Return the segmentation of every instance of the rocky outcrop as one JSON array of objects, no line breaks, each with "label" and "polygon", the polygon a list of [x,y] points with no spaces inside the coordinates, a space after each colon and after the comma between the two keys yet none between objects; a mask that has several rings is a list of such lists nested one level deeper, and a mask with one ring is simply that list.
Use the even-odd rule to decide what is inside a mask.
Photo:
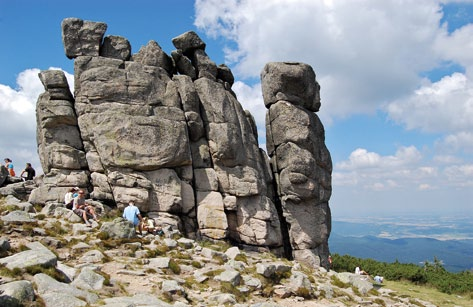
[{"label": "rocky outcrop", "polygon": [[[205,52],[206,45],[195,32],[187,32],[171,40],[177,49],[168,56],[154,40],[132,55],[129,41],[119,36],[104,36],[107,27],[104,23],[68,18],[62,22],[62,35],[66,56],[74,60],[74,95],[70,94],[65,76],[59,71],[42,71],[39,76],[45,88],[37,103],[38,149],[45,174],[37,189],[32,192],[28,202],[36,204],[61,201],[68,187],[78,186],[86,190],[93,199],[122,208],[131,200],[149,217],[180,231],[190,238],[227,239],[246,247],[265,247],[281,255],[285,246],[287,254],[309,259],[312,265],[327,264],[316,257],[328,257],[327,241],[330,228],[330,215],[328,205],[330,186],[330,158],[323,142],[323,127],[313,112],[320,106],[319,89],[312,70],[299,70],[297,77],[282,69],[264,75],[263,84],[272,84],[265,91],[274,97],[264,103],[274,106],[272,113],[287,112],[285,119],[270,127],[273,138],[283,131],[302,132],[298,140],[284,139],[267,149],[273,155],[277,150],[278,158],[273,157],[273,167],[283,167],[271,170],[268,155],[259,148],[255,122],[251,114],[243,109],[231,88],[234,78],[229,67],[214,63]],[[302,105],[289,109],[279,106],[282,100]],[[309,141],[311,148],[299,147],[304,140]],[[302,183],[304,174],[313,185]],[[283,159],[294,166],[289,167],[282,165]],[[302,110],[291,116],[292,109]],[[304,117],[304,122],[292,121]],[[279,192],[275,192],[275,181]],[[295,194],[300,198],[287,196]]]},{"label": "rocky outcrop", "polygon": [[282,208],[284,218],[287,224],[292,252],[295,259],[315,265],[322,265],[326,267],[329,252],[328,245],[328,239],[331,228],[331,215],[328,202],[331,195],[331,178],[332,166],[330,154],[325,145],[324,127],[316,114],[320,107],[319,85],[316,80],[314,71],[310,66],[300,63],[268,63],[264,68],[261,74],[264,101],[268,110],[266,118],[267,145],[268,153],[271,158],[271,163],[277,185],[277,191]]}]

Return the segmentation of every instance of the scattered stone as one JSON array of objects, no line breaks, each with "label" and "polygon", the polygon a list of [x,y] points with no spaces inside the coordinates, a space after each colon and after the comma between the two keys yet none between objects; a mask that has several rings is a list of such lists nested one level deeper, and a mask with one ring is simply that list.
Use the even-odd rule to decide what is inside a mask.
[{"label": "scattered stone", "polygon": [[103,260],[105,256],[98,250],[92,250],[87,252],[84,255],[78,259],[79,263],[102,263]]},{"label": "scattered stone", "polygon": [[87,290],[98,290],[102,289],[105,279],[103,276],[97,273],[93,270],[93,269],[86,267],[82,269],[80,273],[74,280],[71,284],[75,286],[80,289]]},{"label": "scattered stone", "polygon": [[29,213],[24,211],[13,211],[4,216],[1,216],[1,220],[6,224],[16,224],[33,223],[37,221],[35,219],[31,217]]},{"label": "scattered stone", "polygon": [[100,231],[103,232],[107,233],[110,238],[118,238],[116,239],[125,238],[135,238],[136,236],[135,227],[134,229],[133,224],[128,221],[127,221],[122,218],[118,218],[110,222],[104,222],[100,228]]},{"label": "scattered stone", "polygon": [[214,280],[220,281],[223,282],[228,282],[232,284],[233,286],[237,286],[239,285],[241,280],[241,276],[239,272],[235,270],[226,270],[217,276],[215,276]]},{"label": "scattered stone", "polygon": [[[37,287],[38,294],[45,300],[47,306],[65,306],[85,306],[87,303],[92,304],[98,300],[98,296],[94,293],[78,289],[72,285],[56,281],[56,280],[49,276],[43,273],[39,273],[34,276],[34,281]],[[70,299],[72,305],[67,305]],[[66,299],[63,301],[59,299]],[[59,305],[53,305],[54,303]],[[57,298],[54,297],[55,294]]]},{"label": "scattered stone", "polygon": [[26,306],[30,304],[34,301],[35,297],[33,286],[31,282],[24,280],[14,281],[3,284],[0,285],[0,306],[6,306],[4,307],[15,306]]},{"label": "scattered stone", "polygon": [[[36,265],[44,267],[44,268],[55,267],[57,262],[57,258],[56,255],[43,246],[43,248],[37,248],[28,250],[14,254],[10,256],[4,258],[0,258],[0,264],[3,265],[9,269],[12,270],[16,268],[23,269]],[[38,242],[33,242],[37,245],[43,245]]]}]

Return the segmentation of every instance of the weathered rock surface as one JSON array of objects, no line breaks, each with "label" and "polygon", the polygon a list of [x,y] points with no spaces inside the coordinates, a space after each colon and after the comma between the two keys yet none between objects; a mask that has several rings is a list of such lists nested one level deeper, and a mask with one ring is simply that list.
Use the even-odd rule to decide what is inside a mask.
[{"label": "weathered rock surface", "polygon": [[[311,66],[298,63],[272,63],[267,65],[262,74],[263,93],[268,109],[268,150],[272,164],[264,151],[259,148],[256,124],[251,114],[243,109],[231,88],[235,77],[225,64],[218,65],[210,59],[205,50],[206,45],[195,32],[187,32],[171,40],[176,48],[169,57],[153,39],[132,55],[128,39],[118,36],[105,36],[107,24],[67,17],[62,23],[62,35],[66,56],[74,60],[75,87],[73,96],[62,71],[43,71],[39,74],[45,90],[37,102],[38,150],[45,175],[37,183],[29,198],[31,204],[61,203],[67,189],[77,186],[85,190],[92,199],[121,209],[132,199],[143,214],[158,221],[161,226],[172,228],[192,239],[228,240],[249,248],[264,247],[277,254],[296,258],[314,266],[327,266],[330,224],[331,160],[324,143],[324,129],[314,112],[320,108],[319,86]],[[133,237],[135,232],[126,233],[120,223],[102,225],[102,230],[116,238]],[[76,226],[73,231],[88,232]]]},{"label": "weathered rock surface", "polygon": [[275,179],[284,217],[289,229],[289,236],[293,257],[298,260],[313,265],[320,265],[327,267],[327,261],[329,252],[328,243],[331,227],[331,215],[328,202],[331,195],[331,178],[332,164],[330,154],[325,145],[324,128],[317,115],[313,112],[318,110],[320,106],[319,86],[315,78],[315,74],[310,66],[302,63],[267,63],[261,74],[264,101],[268,109],[266,118],[267,146]]}]

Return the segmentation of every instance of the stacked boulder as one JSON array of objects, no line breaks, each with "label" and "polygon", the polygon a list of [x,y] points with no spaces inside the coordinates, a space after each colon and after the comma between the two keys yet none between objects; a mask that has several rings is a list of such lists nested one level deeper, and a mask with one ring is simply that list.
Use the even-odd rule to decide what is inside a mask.
[{"label": "stacked boulder", "polygon": [[39,96],[36,107],[37,127],[37,140],[39,157],[45,175],[39,179],[39,188],[33,190],[29,198],[31,204],[42,204],[55,201],[62,202],[64,195],[70,187],[80,186],[86,190],[89,186],[89,175],[88,166],[80,132],[77,125],[77,118],[74,108],[74,99],[63,71],[49,70],[40,72],[39,77],[46,91]]},{"label": "stacked boulder", "polygon": [[315,112],[319,111],[320,105],[320,88],[313,70],[309,65],[301,63],[267,63],[261,74],[264,103],[268,109],[266,117],[267,149],[270,157],[284,218],[287,225],[293,257],[297,260],[315,265],[328,266],[328,239],[331,229],[331,215],[328,202],[331,195],[331,180],[332,164],[330,154],[325,145],[324,127]]},{"label": "stacked boulder", "polygon": [[[74,96],[69,92],[66,79],[61,71],[44,71],[39,74],[46,91],[38,99],[38,149],[45,174],[40,186],[30,197],[31,203],[46,203],[50,201],[61,201],[67,187],[80,186],[87,190],[93,199],[115,205],[121,210],[131,199],[149,217],[174,228],[192,238],[229,239],[243,246],[265,247],[281,255],[289,237],[286,222],[295,227],[296,223],[291,220],[301,218],[300,224],[313,221],[293,213],[283,215],[268,157],[259,147],[255,121],[242,107],[231,88],[235,79],[227,66],[215,64],[205,52],[206,45],[195,32],[187,32],[171,40],[176,48],[168,56],[154,40],[133,54],[128,39],[118,36],[105,36],[106,24],[67,17],[62,23],[62,35],[66,56],[74,60]],[[304,247],[294,239],[293,250],[312,249],[314,241],[327,241],[328,235],[321,238],[303,238]],[[327,222],[327,214],[316,223]],[[327,162],[328,156],[317,160]],[[330,174],[325,179],[330,186]],[[315,234],[306,230],[308,237]],[[275,126],[271,129],[288,129]],[[302,226],[312,228],[311,223]]]}]

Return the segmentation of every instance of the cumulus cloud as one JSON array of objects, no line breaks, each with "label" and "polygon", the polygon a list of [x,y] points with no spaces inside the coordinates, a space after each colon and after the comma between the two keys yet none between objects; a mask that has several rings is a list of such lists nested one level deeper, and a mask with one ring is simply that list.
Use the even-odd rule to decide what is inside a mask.
[{"label": "cumulus cloud", "polygon": [[[473,150],[473,63],[473,23],[467,23],[451,32],[442,8],[453,1],[342,0],[332,1],[294,0],[240,1],[197,0],[195,24],[208,35],[217,39],[222,38],[228,43],[225,50],[226,61],[241,82],[235,85],[239,100],[253,113],[261,130],[265,110],[259,94],[259,87],[245,84],[255,82],[267,61],[301,61],[314,67],[321,90],[322,107],[319,115],[325,125],[334,125],[357,114],[382,114],[392,123],[413,133],[420,139],[424,135],[436,135],[436,140],[400,146],[402,139],[392,140],[399,148],[394,154],[382,154],[362,148],[353,149],[348,157],[334,161],[333,183],[335,199],[345,196],[346,203],[351,203],[355,194],[362,199],[370,196],[359,194],[361,189],[380,192],[410,187],[414,199],[420,191],[424,195],[457,185],[468,185],[473,179],[466,170],[472,160],[465,155]],[[385,194],[387,204],[403,197],[399,194]],[[432,72],[445,70],[445,65],[452,69],[435,78]],[[458,194],[461,200],[467,194]],[[357,189],[350,192],[345,187]]]},{"label": "cumulus cloud", "polygon": [[440,80],[440,81],[423,86],[414,92],[410,97],[392,102],[387,107],[387,111],[390,117],[397,122],[403,124],[409,129],[419,129],[426,132],[449,132],[468,131],[473,129],[473,87],[472,81],[468,79],[465,74],[455,73]]},{"label": "cumulus cloud", "polygon": [[446,153],[451,153],[464,152],[468,154],[473,154],[473,132],[469,131],[460,131],[460,132],[453,134],[448,135],[442,139],[436,142],[435,147],[440,151]]},{"label": "cumulus cloud", "polygon": [[322,88],[322,101],[325,112],[332,116],[347,116],[354,113],[374,112],[383,103],[412,91],[420,81],[419,72],[432,68],[441,61],[439,52],[432,52],[432,46],[439,36],[447,36],[446,29],[439,26],[442,15],[439,3],[434,1],[427,2],[408,1],[400,6],[398,1],[315,1],[309,0],[235,1],[200,0],[196,2],[196,25],[213,37],[224,37],[232,41],[226,50],[226,59],[240,78],[251,77],[258,77],[265,63],[272,61],[300,61],[310,64],[317,74]]},{"label": "cumulus cloud", "polygon": [[[37,153],[36,134],[36,115],[35,111],[37,98],[45,90],[38,77],[39,69],[28,69],[18,74],[17,80],[17,88],[12,88],[6,85],[0,84],[0,109],[2,116],[0,123],[0,154],[1,158],[8,157],[12,159],[19,175],[26,162],[31,162],[37,171],[42,172]],[[69,84],[73,87],[73,75],[66,73]],[[49,68],[53,70],[59,68]]]},{"label": "cumulus cloud", "polygon": [[423,158],[422,153],[414,146],[400,147],[394,155],[383,156],[365,149],[359,148],[352,152],[347,160],[336,163],[334,169],[333,184],[340,186],[358,186],[365,189],[375,191],[395,189],[409,185],[427,186],[424,180],[430,180],[438,176],[438,170],[436,167],[419,165]]},{"label": "cumulus cloud", "polygon": [[400,147],[394,156],[381,156],[378,154],[373,152],[369,152],[365,149],[359,148],[351,153],[348,161],[343,161],[337,164],[336,167],[341,170],[351,170],[371,168],[397,168],[403,166],[409,166],[421,160],[422,156],[420,152],[413,146],[408,147]]}]

